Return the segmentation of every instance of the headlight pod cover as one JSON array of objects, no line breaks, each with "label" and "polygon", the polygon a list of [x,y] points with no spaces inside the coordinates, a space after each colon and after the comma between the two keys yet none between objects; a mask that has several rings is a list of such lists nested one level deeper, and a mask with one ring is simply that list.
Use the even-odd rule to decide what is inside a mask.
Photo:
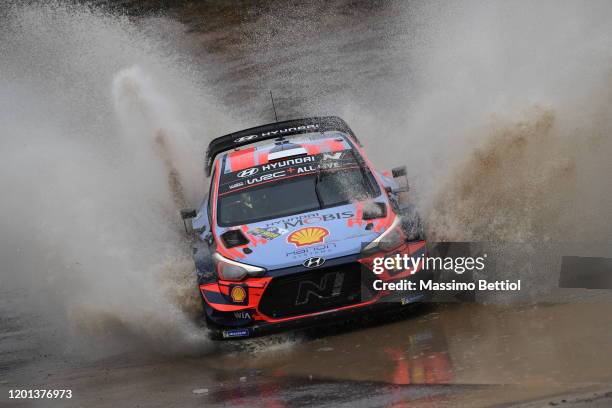
[{"label": "headlight pod cover", "polygon": [[369,254],[379,251],[390,251],[403,243],[404,238],[404,234],[402,230],[400,217],[396,216],[393,222],[385,232],[363,248],[362,253]]},{"label": "headlight pod cover", "polygon": [[216,271],[220,279],[226,280],[237,281],[243,280],[247,276],[258,276],[262,274],[266,271],[265,269],[246,264],[240,263],[224,257],[218,253],[215,252],[212,257],[214,262]]}]

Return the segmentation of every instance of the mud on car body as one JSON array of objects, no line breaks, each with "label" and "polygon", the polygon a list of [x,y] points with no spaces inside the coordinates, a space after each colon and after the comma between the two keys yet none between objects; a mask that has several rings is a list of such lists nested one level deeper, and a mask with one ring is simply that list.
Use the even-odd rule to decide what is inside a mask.
[{"label": "mud on car body", "polygon": [[[414,256],[424,255],[426,248],[421,221],[413,206],[403,200],[407,188],[400,181],[405,175],[405,168],[396,168],[390,173],[377,173],[364,154],[361,144],[345,122],[336,117],[318,117],[269,124],[220,137],[210,142],[206,160],[206,173],[211,178],[209,193],[197,210],[183,210],[182,217],[191,221],[191,228],[196,237],[193,254],[205,318],[213,339],[250,337],[283,329],[301,327],[342,319],[347,316],[379,310],[420,300],[423,294],[413,294],[396,300],[393,294],[374,291],[370,283],[375,278],[370,268],[374,257],[402,253]],[[424,279],[425,272],[405,270],[391,276],[385,273],[375,277],[383,280]]]}]

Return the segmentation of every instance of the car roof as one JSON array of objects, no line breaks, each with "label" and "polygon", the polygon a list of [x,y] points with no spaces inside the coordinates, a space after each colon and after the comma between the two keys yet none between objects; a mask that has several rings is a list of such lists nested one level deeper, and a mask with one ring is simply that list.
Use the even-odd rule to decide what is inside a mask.
[{"label": "car roof", "polygon": [[[344,133],[337,131],[328,131],[324,132],[316,132],[300,134],[284,137],[282,141],[266,140],[253,143],[247,146],[237,148],[220,154],[217,160],[221,160],[222,174],[226,174],[243,170],[254,166],[263,165],[280,158],[290,159],[293,151],[295,155],[315,155],[323,153],[331,153],[351,149],[352,147]],[[281,155],[283,151],[288,153],[285,156]]]},{"label": "car roof", "polygon": [[341,118],[333,116],[324,116],[322,117],[314,117],[277,122],[251,128],[228,134],[217,138],[211,141],[208,147],[206,155],[205,167],[206,175],[209,176],[216,156],[222,152],[235,148],[251,144],[256,141],[276,138],[289,135],[317,131],[337,130],[349,134],[359,145],[359,141],[346,123]]}]

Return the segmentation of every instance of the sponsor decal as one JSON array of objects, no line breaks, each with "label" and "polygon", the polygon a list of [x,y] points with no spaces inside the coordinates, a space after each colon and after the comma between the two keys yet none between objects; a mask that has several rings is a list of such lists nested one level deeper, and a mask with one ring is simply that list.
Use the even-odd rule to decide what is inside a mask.
[{"label": "sponsor decal", "polygon": [[301,226],[305,226],[316,223],[326,222],[343,219],[350,219],[356,215],[351,211],[344,211],[330,214],[321,214],[317,213],[304,215],[300,215],[270,222],[265,225],[270,226],[282,225],[283,228],[288,229]]},{"label": "sponsor decal", "polygon": [[[253,178],[246,180],[246,184],[249,185],[257,184],[266,181],[285,176],[285,171],[279,171],[272,173],[264,174],[258,177]],[[256,169],[251,169],[254,170],[258,170]],[[244,177],[248,177],[246,176],[241,176]],[[240,177],[240,172],[239,175]]]},{"label": "sponsor decal", "polygon": [[249,331],[247,327],[243,329],[224,330],[222,334],[223,338],[245,337],[249,336]]},{"label": "sponsor decal", "polygon": [[240,171],[237,175],[237,177],[241,178],[250,177],[258,173],[259,171],[259,169],[254,167],[252,168],[246,169],[242,171]]},{"label": "sponsor decal", "polygon": [[341,152],[327,153],[323,153],[322,158],[322,160],[326,161],[329,160],[340,160],[343,156],[344,151],[339,151]]},{"label": "sponsor decal", "polygon": [[347,149],[346,151],[331,153],[324,153],[300,157],[296,157],[268,163],[252,167],[236,172],[229,173],[221,175],[220,186],[220,194],[228,192],[239,187],[246,187],[256,185],[260,183],[283,177],[311,174],[320,170],[345,168],[358,166],[354,156]]},{"label": "sponsor decal", "polygon": [[329,231],[325,228],[321,227],[306,227],[293,232],[287,238],[287,242],[292,243],[297,247],[305,246],[315,244],[323,243],[325,238],[325,237],[329,235]]},{"label": "sponsor decal", "polygon": [[257,134],[243,136],[234,140],[234,143],[240,143],[256,139],[260,137],[265,137],[274,135],[278,135],[288,133],[299,132],[305,130],[318,128],[320,126],[317,124],[312,124],[310,125],[305,125],[294,127],[287,128],[265,132],[261,133],[261,135]]},{"label": "sponsor decal", "polygon": [[289,166],[301,165],[302,164],[315,162],[316,158],[313,156],[302,157],[269,163],[261,166],[261,171],[265,172],[282,168]]},{"label": "sponsor decal", "polygon": [[262,133],[261,136],[264,137],[272,135],[276,135],[281,134],[302,131],[302,130],[315,129],[319,127],[319,125],[317,124],[312,124],[310,125],[305,125],[294,127],[287,128],[265,132]]},{"label": "sponsor decal", "polygon": [[322,162],[319,164],[319,168],[322,170],[338,169],[342,167],[338,162]]},{"label": "sponsor decal", "polygon": [[235,319],[242,319],[251,320],[251,316],[248,311],[238,311],[234,312]]},{"label": "sponsor decal", "polygon": [[241,143],[246,141],[253,140],[259,137],[259,135],[254,134],[252,135],[243,136],[239,138],[234,140],[234,143]]},{"label": "sponsor decal", "polygon": [[339,169],[345,167],[356,166],[357,164],[354,160],[350,160],[347,162],[342,160],[344,157],[344,150],[339,152],[331,153],[323,153],[321,161],[319,163],[319,168],[322,170]]},{"label": "sponsor decal", "polygon": [[287,232],[287,230],[273,226],[268,227],[258,227],[248,231],[247,232],[252,235],[269,240],[272,240],[279,237]]},{"label": "sponsor decal", "polygon": [[412,303],[417,302],[425,298],[425,294],[415,294],[417,295],[413,295],[402,297],[400,300],[400,304],[403,306]]},{"label": "sponsor decal", "polygon": [[308,280],[304,280],[300,281],[298,289],[298,294],[295,301],[296,306],[302,305],[308,303],[312,297],[320,299],[328,299],[339,296],[341,294],[342,286],[344,279],[344,273],[340,272],[331,272],[324,275],[319,282]]},{"label": "sponsor decal", "polygon": [[[316,166],[312,165],[309,166],[299,167],[295,170],[297,170],[297,174],[307,173],[310,172],[314,172],[318,170],[318,169]],[[291,169],[286,170],[290,173],[292,173],[293,168],[289,168]]]},{"label": "sponsor decal", "polygon": [[297,259],[306,257],[311,256],[317,256],[329,253],[336,249],[337,244],[333,243],[326,243],[328,244],[319,245],[303,248],[297,248],[294,250],[286,253],[286,257],[292,257],[293,259]]},{"label": "sponsor decal", "polygon": [[302,265],[308,268],[316,268],[322,266],[325,262],[325,258],[319,257],[313,257],[304,261]]},{"label": "sponsor decal", "polygon": [[247,293],[244,287],[242,286],[236,285],[231,288],[230,292],[230,296],[233,302],[238,303],[245,303],[247,297]]}]

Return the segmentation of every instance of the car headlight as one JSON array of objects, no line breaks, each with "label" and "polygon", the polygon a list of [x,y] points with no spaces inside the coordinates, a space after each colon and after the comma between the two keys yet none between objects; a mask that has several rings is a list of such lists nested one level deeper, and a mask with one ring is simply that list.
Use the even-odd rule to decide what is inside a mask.
[{"label": "car headlight", "polygon": [[388,252],[402,244],[404,241],[405,236],[403,232],[400,217],[396,217],[390,227],[382,234],[363,248],[362,253],[369,255],[381,251]]},{"label": "car headlight", "polygon": [[248,276],[258,276],[262,274],[266,271],[265,269],[246,264],[240,263],[224,257],[218,253],[214,253],[212,257],[215,265],[215,269],[219,278],[223,280],[239,281]]}]

